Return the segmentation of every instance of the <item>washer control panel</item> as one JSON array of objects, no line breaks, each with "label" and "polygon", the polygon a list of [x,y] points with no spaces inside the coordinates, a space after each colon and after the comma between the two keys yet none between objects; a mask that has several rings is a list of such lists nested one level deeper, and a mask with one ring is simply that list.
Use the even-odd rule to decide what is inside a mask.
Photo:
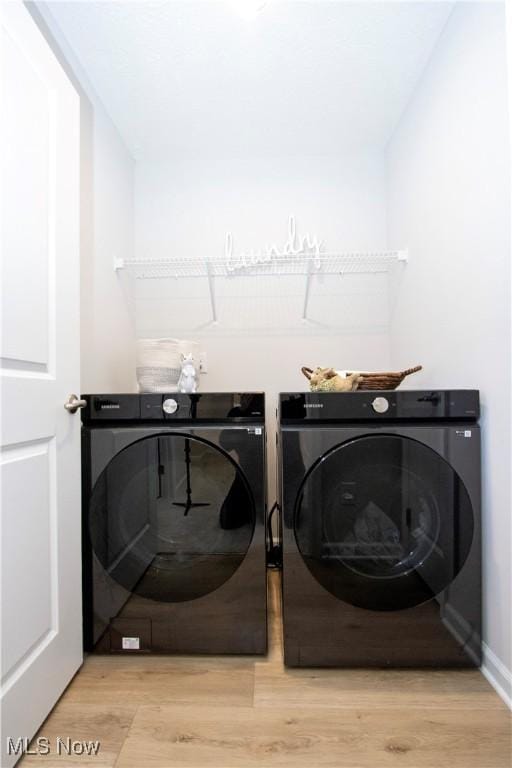
[{"label": "washer control panel", "polygon": [[163,401],[162,408],[165,413],[171,415],[175,413],[178,409],[178,405],[177,401],[173,398],[168,398]]},{"label": "washer control panel", "polygon": [[372,404],[373,410],[377,413],[386,413],[389,408],[389,401],[384,396],[380,396],[373,399]]}]

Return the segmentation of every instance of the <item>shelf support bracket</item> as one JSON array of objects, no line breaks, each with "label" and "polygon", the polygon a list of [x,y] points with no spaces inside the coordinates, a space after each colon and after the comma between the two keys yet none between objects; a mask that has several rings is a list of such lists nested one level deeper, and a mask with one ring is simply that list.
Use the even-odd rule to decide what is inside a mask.
[{"label": "shelf support bracket", "polygon": [[308,305],[309,303],[310,287],[312,271],[312,261],[309,261],[307,273],[303,308],[302,319],[305,322],[307,319]]},{"label": "shelf support bracket", "polygon": [[217,315],[215,299],[214,286],[214,278],[211,270],[211,266],[207,258],[205,262],[207,274],[209,290],[210,295],[210,299],[212,318],[213,323],[217,323]]}]

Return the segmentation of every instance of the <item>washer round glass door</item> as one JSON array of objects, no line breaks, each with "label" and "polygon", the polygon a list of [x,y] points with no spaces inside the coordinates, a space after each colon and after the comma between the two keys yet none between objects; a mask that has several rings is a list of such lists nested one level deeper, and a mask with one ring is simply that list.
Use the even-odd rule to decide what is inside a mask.
[{"label": "washer round glass door", "polygon": [[297,500],[294,516],[294,528],[297,545],[307,567],[318,582],[335,596],[356,606],[376,610],[398,610],[418,605],[438,594],[453,581],[468,556],[473,536],[474,523],[472,506],[466,488],[457,473],[438,453],[414,439],[393,435],[367,435],[337,446],[315,463],[304,479]]},{"label": "washer round glass door", "polygon": [[89,508],[89,533],[93,552],[107,575],[130,592],[155,601],[178,602],[194,599],[212,592],[228,580],[242,563],[251,543],[255,522],[254,502],[246,480],[240,469],[227,453],[205,440],[182,434],[163,434],[144,438],[126,447],[113,458],[99,477],[94,487]]}]

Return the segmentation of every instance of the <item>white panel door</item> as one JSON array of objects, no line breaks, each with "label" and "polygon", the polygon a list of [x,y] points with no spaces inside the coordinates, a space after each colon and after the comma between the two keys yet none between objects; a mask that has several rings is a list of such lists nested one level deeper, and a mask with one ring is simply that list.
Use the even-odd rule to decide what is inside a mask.
[{"label": "white panel door", "polygon": [[[1,3],[1,81],[2,227],[0,236],[2,301],[1,308],[1,589],[2,633],[1,676],[1,766],[7,768],[18,760],[21,740],[32,737],[82,662],[80,503],[80,413],[71,414],[62,407],[70,394],[79,391],[79,98],[33,19],[20,1]],[[9,754],[9,739],[19,753]]]}]

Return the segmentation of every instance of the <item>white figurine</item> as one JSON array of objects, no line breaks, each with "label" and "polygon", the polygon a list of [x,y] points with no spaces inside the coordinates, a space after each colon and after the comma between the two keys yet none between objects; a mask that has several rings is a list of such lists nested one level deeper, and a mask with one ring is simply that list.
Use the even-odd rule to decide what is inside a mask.
[{"label": "white figurine", "polygon": [[193,360],[193,354],[182,355],[181,374],[178,383],[178,390],[183,393],[195,393],[197,390],[197,375]]}]

